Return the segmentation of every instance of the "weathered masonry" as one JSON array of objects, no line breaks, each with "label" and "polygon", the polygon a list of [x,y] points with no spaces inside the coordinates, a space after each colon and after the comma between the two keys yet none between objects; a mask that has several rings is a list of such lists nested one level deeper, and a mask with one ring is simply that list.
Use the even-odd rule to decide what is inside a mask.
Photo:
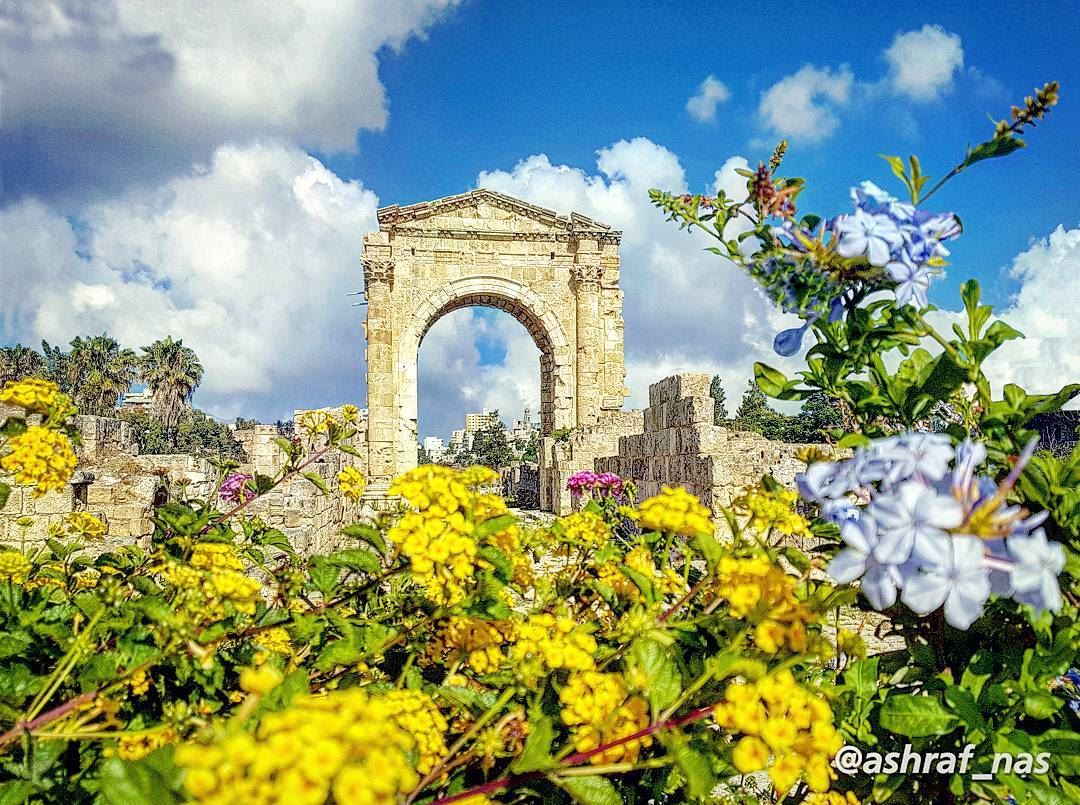
[{"label": "weathered masonry", "polygon": [[[368,414],[367,468],[372,491],[384,490],[394,476],[417,465],[417,354],[422,339],[438,318],[460,307],[481,306],[503,309],[527,327],[541,353],[541,434],[548,437],[558,430],[574,428],[588,430],[618,419],[626,394],[618,246],[621,233],[575,212],[567,216],[491,191],[475,191],[403,207],[394,205],[378,211],[379,230],[364,237],[363,263],[367,311],[366,315]],[[550,474],[549,462],[541,456],[541,475]],[[542,508],[551,508],[551,501],[541,501]]]}]

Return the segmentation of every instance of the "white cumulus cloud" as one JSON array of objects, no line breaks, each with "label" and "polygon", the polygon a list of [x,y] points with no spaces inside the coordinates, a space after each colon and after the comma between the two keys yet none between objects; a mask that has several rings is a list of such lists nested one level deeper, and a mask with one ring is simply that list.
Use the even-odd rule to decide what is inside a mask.
[{"label": "white cumulus cloud", "polygon": [[840,123],[835,109],[845,106],[849,101],[854,83],[854,75],[846,64],[834,70],[828,67],[818,67],[807,64],[793,74],[785,77],[762,93],[758,110],[762,123],[779,136],[797,138],[806,142],[815,142],[823,140],[835,131]]},{"label": "white cumulus cloud", "polygon": [[892,90],[918,101],[929,101],[934,100],[951,88],[955,74],[964,66],[964,54],[960,36],[947,31],[939,25],[926,24],[920,30],[898,33],[884,53],[890,69],[888,80]]},{"label": "white cumulus cloud", "polygon": [[[477,184],[567,213],[573,209],[622,231],[621,268],[630,405],[642,405],[647,399],[647,385],[676,370],[715,371],[723,376],[729,399],[740,394],[756,360],[766,360],[779,367],[785,364],[771,352],[773,334],[794,319],[777,313],[756,290],[754,284],[728,261],[704,250],[712,244],[703,233],[681,231],[648,202],[648,189],[658,187],[682,193],[688,190],[684,169],[675,153],[645,138],[620,141],[598,152],[597,174],[572,166],[552,164],[546,155],[531,155],[508,171],[481,172]],[[735,197],[746,192],[746,182],[734,170],[747,167],[746,159],[732,156],[716,172],[710,193],[721,187]],[[531,376],[532,366],[521,369]]]},{"label": "white cumulus cloud", "polygon": [[269,5],[259,0],[208,3],[201,0],[11,0],[0,5],[0,74],[3,78],[4,126],[0,149],[6,151],[7,194],[52,192],[67,181],[96,181],[114,188],[122,177],[167,175],[193,158],[206,158],[219,143],[263,137],[284,137],[304,147],[333,151],[352,151],[358,129],[384,127],[388,104],[377,72],[380,48],[400,48],[410,37],[423,35],[456,0],[280,0]]},{"label": "white cumulus cloud", "polygon": [[686,102],[686,108],[691,117],[700,122],[709,122],[716,120],[716,111],[719,104],[727,101],[730,97],[730,92],[726,85],[713,75],[709,75],[700,84],[696,93]]},{"label": "white cumulus cloud", "polygon": [[229,417],[244,413],[273,418],[286,415],[294,407],[363,400],[361,312],[350,306],[346,292],[363,286],[359,260],[363,233],[377,228],[375,195],[355,181],[345,182],[304,151],[282,144],[219,147],[210,163],[150,191],[134,191],[84,209],[77,226],[37,201],[23,201],[0,210],[0,319],[4,340],[34,344],[42,338],[62,345],[77,335],[107,331],[127,346],[139,347],[170,334],[197,351],[207,371],[197,401],[213,413]]},{"label": "white cumulus cloud", "polygon": [[1063,384],[1080,382],[1080,324],[1075,315],[1075,304],[1080,298],[1080,227],[1068,230],[1059,225],[1048,237],[1036,241],[1013,260],[1009,273],[1024,283],[1010,304],[999,312],[1000,317],[1025,334],[1026,338],[1006,343],[988,362],[988,373],[998,386],[1008,382],[1016,383],[1031,393],[1055,393]]}]

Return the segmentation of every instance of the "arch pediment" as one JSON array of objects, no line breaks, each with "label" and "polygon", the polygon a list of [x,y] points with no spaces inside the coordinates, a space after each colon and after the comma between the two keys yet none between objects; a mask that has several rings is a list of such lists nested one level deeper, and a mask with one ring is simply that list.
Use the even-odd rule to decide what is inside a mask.
[{"label": "arch pediment", "polygon": [[576,212],[565,215],[486,188],[406,206],[393,205],[379,209],[378,218],[381,231],[402,235],[483,239],[543,237],[558,240],[585,238],[618,243],[621,233],[602,223]]}]

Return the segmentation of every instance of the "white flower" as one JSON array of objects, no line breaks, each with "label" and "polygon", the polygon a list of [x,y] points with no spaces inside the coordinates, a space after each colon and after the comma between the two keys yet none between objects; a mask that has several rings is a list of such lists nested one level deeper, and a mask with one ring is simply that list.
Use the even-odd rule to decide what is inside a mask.
[{"label": "white flower", "polygon": [[947,530],[958,527],[963,520],[964,513],[961,504],[950,496],[941,494],[934,489],[916,481],[902,483],[892,494],[878,496],[870,507],[878,525],[879,542],[874,552],[878,561],[890,564],[902,564],[912,557],[929,562],[940,561],[947,557],[949,545]]},{"label": "white flower", "polygon": [[1056,612],[1060,610],[1063,601],[1057,579],[1066,562],[1063,546],[1056,542],[1048,542],[1044,529],[1040,528],[1032,532],[1030,536],[1012,536],[1006,540],[1006,548],[1014,563],[1012,571],[1012,586],[1016,600],[1033,606],[1039,611],[1046,609]]},{"label": "white flower", "polygon": [[889,216],[881,214],[871,214],[858,209],[852,214],[839,217],[836,224],[839,235],[837,250],[840,255],[847,258],[857,257],[865,254],[872,265],[884,266],[890,261],[892,252],[903,244],[903,236],[896,224]]},{"label": "white flower", "polygon": [[897,596],[897,589],[901,582],[901,574],[895,566],[881,564],[874,558],[872,550],[877,541],[875,524],[870,516],[864,516],[856,520],[845,522],[841,527],[841,535],[847,547],[834,557],[827,569],[827,574],[839,584],[846,584],[861,578],[861,590],[874,608],[878,610],[886,609],[894,604]]},{"label": "white flower", "polygon": [[974,536],[962,535],[950,538],[950,550],[946,552],[945,561],[926,566],[904,579],[902,602],[919,615],[926,615],[944,604],[945,621],[958,629],[966,630],[981,614],[991,591],[989,572],[984,563],[985,556],[983,542]]},{"label": "white flower", "polygon": [[931,270],[924,266],[917,266],[902,258],[888,263],[887,268],[888,273],[897,284],[895,291],[896,300],[897,304],[902,306],[914,303],[917,308],[922,309],[928,305],[927,293],[933,278]]}]

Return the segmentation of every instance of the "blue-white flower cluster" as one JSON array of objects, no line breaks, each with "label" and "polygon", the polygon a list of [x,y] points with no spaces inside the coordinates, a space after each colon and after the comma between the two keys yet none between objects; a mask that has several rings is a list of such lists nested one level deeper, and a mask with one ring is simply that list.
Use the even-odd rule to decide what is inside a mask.
[{"label": "blue-white flower cluster", "polygon": [[909,433],[876,440],[847,460],[813,464],[798,480],[801,496],[818,503],[823,516],[839,525],[845,546],[830,563],[828,574],[840,584],[861,579],[861,590],[876,610],[893,606],[898,596],[913,611],[924,616],[944,605],[945,620],[956,628],[967,629],[981,614],[990,595],[1009,596],[1038,610],[1058,611],[1062,603],[1058,580],[1066,559],[1061,544],[1048,541],[1041,525],[1047,513],[1032,515],[1005,499],[1034,447],[1033,443],[1001,486],[977,472],[987,457],[983,445],[967,441],[955,448],[943,434]]},{"label": "blue-white flower cluster", "polygon": [[837,241],[837,253],[846,258],[865,256],[872,266],[883,267],[897,284],[895,290],[898,305],[914,303],[921,308],[927,305],[927,291],[933,278],[938,272],[935,264],[950,254],[942,242],[957,237],[962,232],[959,220],[953,213],[932,214],[897,200],[869,181],[850,191],[856,208],[854,214],[837,216],[830,224]]},{"label": "blue-white flower cluster", "polygon": [[[851,214],[838,215],[826,222],[820,234],[827,237],[840,256],[846,258],[865,257],[870,264],[884,269],[895,283],[894,291],[898,305],[914,304],[921,309],[928,304],[927,292],[940,264],[950,253],[943,244],[961,233],[960,220],[952,213],[931,214],[894,198],[868,180],[850,191],[856,210]],[[802,229],[794,221],[786,220],[772,231],[788,255],[784,258],[770,256],[751,267],[751,272],[772,299],[786,312],[796,313],[805,322],[802,326],[781,331],[774,340],[774,350],[783,357],[796,354],[811,324],[827,315],[829,321],[837,321],[843,314],[845,289],[816,263],[806,246],[817,238],[815,234]]]}]

